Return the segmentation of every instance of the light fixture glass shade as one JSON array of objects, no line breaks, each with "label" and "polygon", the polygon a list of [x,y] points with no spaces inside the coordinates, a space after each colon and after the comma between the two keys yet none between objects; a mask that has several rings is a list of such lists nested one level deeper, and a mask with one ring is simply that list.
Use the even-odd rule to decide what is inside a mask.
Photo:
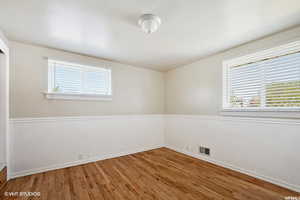
[{"label": "light fixture glass shade", "polygon": [[143,14],[139,19],[138,23],[144,32],[148,33],[149,34],[154,32],[158,29],[161,24],[161,20],[158,16],[151,14]]}]

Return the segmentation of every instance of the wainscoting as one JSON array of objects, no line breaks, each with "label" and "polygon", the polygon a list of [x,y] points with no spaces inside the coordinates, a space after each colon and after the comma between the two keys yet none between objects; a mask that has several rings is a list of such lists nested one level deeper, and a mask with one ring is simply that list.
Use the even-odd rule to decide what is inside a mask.
[{"label": "wainscoting", "polygon": [[[22,119],[11,119],[10,147],[9,178],[17,177],[80,164],[121,156],[165,146],[177,151],[214,163],[221,166],[235,170],[296,191],[300,192],[300,159],[299,155],[300,149],[300,120],[252,118],[188,115],[125,115],[121,116],[69,117]],[[200,155],[197,148],[201,145],[211,148],[211,153],[209,157]]]},{"label": "wainscoting", "polygon": [[[296,191],[300,192],[300,158],[299,154],[300,150],[300,120],[269,119],[257,118],[225,117],[219,116],[169,115],[165,117],[165,142],[167,147],[192,156],[201,159],[247,174]],[[203,156],[198,153],[198,147],[201,145],[209,147],[211,152],[211,156]]]},{"label": "wainscoting", "polygon": [[[65,199],[88,200],[147,200],[205,200],[211,199],[234,200],[277,200],[289,199],[286,197],[298,197],[300,194],[237,172],[199,160],[183,154],[178,153],[166,148],[161,148],[153,150],[134,154],[106,160],[94,162],[78,166],[66,168],[19,178],[9,181],[4,190],[0,191],[0,200],[11,200],[12,198],[8,195],[3,195],[4,191],[10,192],[15,191],[34,191],[39,193],[39,197],[31,199],[47,199],[60,200]],[[15,196],[14,200],[23,200],[28,198]]]},{"label": "wainscoting", "polygon": [[16,119],[11,120],[10,147],[10,178],[22,176],[46,171],[105,159],[125,155],[156,148],[164,146],[164,117],[160,115],[125,115],[123,116],[71,117]]}]

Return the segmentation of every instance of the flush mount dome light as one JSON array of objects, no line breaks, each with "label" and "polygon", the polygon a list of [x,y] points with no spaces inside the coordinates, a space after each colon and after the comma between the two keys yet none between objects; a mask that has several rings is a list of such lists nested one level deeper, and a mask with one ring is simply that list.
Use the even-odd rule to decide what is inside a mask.
[{"label": "flush mount dome light", "polygon": [[155,32],[161,24],[161,20],[158,16],[151,14],[145,14],[141,15],[138,21],[139,26],[141,27],[143,31],[149,34]]}]

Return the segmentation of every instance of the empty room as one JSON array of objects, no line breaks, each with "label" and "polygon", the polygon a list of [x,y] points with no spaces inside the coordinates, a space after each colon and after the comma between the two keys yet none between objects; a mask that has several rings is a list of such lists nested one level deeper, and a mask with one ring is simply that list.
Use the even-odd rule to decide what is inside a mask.
[{"label": "empty room", "polygon": [[170,200],[300,200],[300,0],[112,0],[0,0],[0,200]]}]

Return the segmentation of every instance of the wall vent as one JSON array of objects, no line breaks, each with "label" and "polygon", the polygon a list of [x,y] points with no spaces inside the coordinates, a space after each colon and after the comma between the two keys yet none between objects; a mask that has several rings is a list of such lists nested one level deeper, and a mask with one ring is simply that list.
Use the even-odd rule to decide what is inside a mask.
[{"label": "wall vent", "polygon": [[210,153],[210,149],[206,147],[200,146],[199,149],[199,153],[201,154],[208,155],[209,157]]}]

